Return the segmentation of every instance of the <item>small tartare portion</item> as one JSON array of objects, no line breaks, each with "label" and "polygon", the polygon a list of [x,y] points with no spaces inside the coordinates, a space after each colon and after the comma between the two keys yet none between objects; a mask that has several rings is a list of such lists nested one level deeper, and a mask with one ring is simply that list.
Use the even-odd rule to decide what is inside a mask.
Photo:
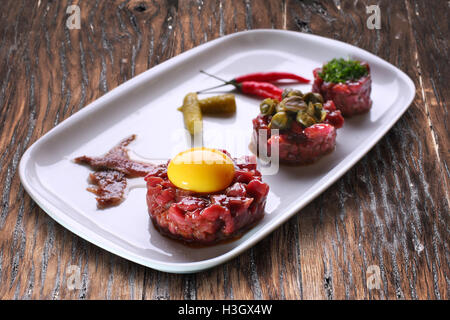
[{"label": "small tartare portion", "polygon": [[314,81],[312,91],[321,94],[325,100],[332,100],[335,104],[337,109],[341,111],[344,117],[350,117],[356,115],[365,113],[369,111],[372,105],[372,101],[370,97],[372,80],[371,79],[370,67],[367,63],[349,59],[347,60],[341,58],[339,59],[334,59],[325,64],[322,68],[318,68],[313,71],[314,77]]},{"label": "small tartare portion", "polygon": [[[305,94],[298,90],[285,90],[281,102],[270,99],[265,99],[260,106],[260,114],[253,121],[253,135],[252,140],[258,151],[260,144],[267,144],[267,150],[268,156],[271,156],[271,148],[274,143],[278,143],[279,147],[279,162],[300,165],[313,163],[320,158],[334,150],[336,141],[336,129],[343,127],[344,119],[331,100],[325,102],[320,94],[312,92]],[[267,141],[260,141],[260,130],[266,130]],[[279,129],[279,135],[272,135],[271,129]]]},{"label": "small tartare portion", "polygon": [[[192,163],[186,163],[187,155],[183,153],[166,163],[155,167],[145,178],[147,185],[147,198],[148,211],[152,221],[159,232],[166,236],[189,243],[207,245],[216,243],[222,240],[235,238],[252,226],[263,217],[269,186],[261,180],[261,174],[256,167],[256,159],[252,156],[247,156],[237,159],[232,159],[233,167],[231,179],[223,189],[212,192],[201,192],[194,190],[204,182],[213,188],[220,185],[220,181],[211,181],[222,177],[227,180],[230,169],[228,160],[218,163],[217,157],[213,156],[216,160],[214,164],[206,159]],[[225,151],[214,150],[231,159],[230,155]],[[206,150],[207,154],[211,154],[212,150]],[[178,165],[184,166],[184,171],[182,167],[174,168]],[[208,181],[204,180],[206,176],[210,177]],[[201,180],[195,181],[197,176]],[[191,149],[194,153],[199,151]],[[216,167],[222,165],[226,167]]]}]

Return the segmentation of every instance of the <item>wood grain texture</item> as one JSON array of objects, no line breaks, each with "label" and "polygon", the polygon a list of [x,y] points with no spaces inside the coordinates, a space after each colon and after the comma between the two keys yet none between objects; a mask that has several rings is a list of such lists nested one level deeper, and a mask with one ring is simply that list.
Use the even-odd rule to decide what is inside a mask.
[{"label": "wood grain texture", "polygon": [[[450,299],[449,214],[449,123],[447,103],[449,97],[448,46],[448,4],[444,1],[384,1],[206,0],[51,1],[5,0],[0,15],[0,174],[2,182],[0,216],[0,298],[5,299],[350,299]],[[52,220],[31,200],[20,184],[17,169],[21,154],[37,139],[67,117],[130,78],[182,52],[205,42],[230,33],[255,28],[278,28],[312,33],[348,42],[372,52],[402,69],[414,80],[417,90],[413,105],[385,137],[354,167],[323,194],[256,246],[227,263],[200,273],[189,275],[168,274],[140,266],[109,253],[81,239]],[[366,8],[368,4],[379,4],[382,17],[381,30],[368,30]],[[81,30],[66,29],[66,7],[77,3],[81,10]],[[382,288],[369,290],[366,284],[368,268],[373,265],[380,266]],[[72,265],[78,266],[81,273],[81,289],[72,290],[67,286]]]}]

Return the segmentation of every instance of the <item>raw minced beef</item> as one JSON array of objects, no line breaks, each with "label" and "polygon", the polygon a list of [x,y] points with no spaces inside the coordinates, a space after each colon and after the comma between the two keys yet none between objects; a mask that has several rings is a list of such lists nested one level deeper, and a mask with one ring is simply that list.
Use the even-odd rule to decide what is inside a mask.
[{"label": "raw minced beef", "polygon": [[211,244],[217,241],[236,237],[263,217],[266,200],[269,190],[269,186],[261,180],[261,174],[256,168],[256,162],[254,157],[245,157],[238,159],[234,159],[235,165],[235,173],[233,183],[223,191],[210,194],[205,194],[182,190],[171,183],[167,175],[167,164],[156,166],[145,178],[147,185],[147,202],[149,214],[156,228],[164,235],[190,243]]}]

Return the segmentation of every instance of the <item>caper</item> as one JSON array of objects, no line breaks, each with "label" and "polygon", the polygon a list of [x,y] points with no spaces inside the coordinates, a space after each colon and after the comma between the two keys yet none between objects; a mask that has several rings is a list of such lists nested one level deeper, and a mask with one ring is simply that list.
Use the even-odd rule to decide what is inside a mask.
[{"label": "caper", "polygon": [[327,112],[325,110],[321,110],[321,114],[320,121],[321,122],[325,121],[326,115],[327,117]]},{"label": "caper", "polygon": [[292,90],[293,89],[287,88],[289,89],[284,89],[282,95],[282,99],[285,99]]},{"label": "caper", "polygon": [[296,96],[302,97],[305,95],[302,93],[303,92],[297,89],[294,89],[290,91],[287,95],[287,97]]},{"label": "caper", "polygon": [[263,100],[260,105],[260,110],[261,114],[267,115],[271,115],[275,113],[275,107],[277,104],[279,102],[275,100],[270,98],[266,98],[268,99]]},{"label": "caper", "polygon": [[315,111],[315,107],[313,103],[311,102],[309,102],[306,111],[307,114],[312,117],[315,117],[316,113]]},{"label": "caper", "polygon": [[292,96],[284,99],[280,102],[276,108],[277,112],[282,112],[280,111],[289,112],[293,112],[295,113],[301,110],[304,110],[307,106],[306,104],[301,97],[297,96]]},{"label": "caper", "polygon": [[260,106],[260,110],[261,114],[266,115],[272,115],[272,114],[275,110],[275,109],[274,105],[266,104],[264,104]]},{"label": "caper", "polygon": [[316,123],[315,119],[308,114],[308,113],[304,111],[301,111],[297,113],[296,121],[306,127],[308,127]]},{"label": "caper", "polygon": [[297,89],[287,88],[289,89],[285,89],[282,94],[282,99],[284,99],[288,97],[294,96],[298,96],[303,97],[303,93],[299,90]]},{"label": "caper", "polygon": [[323,122],[326,116],[326,111],[324,111],[321,103],[315,103],[309,102],[306,110],[306,114],[313,119],[315,123],[319,122]]},{"label": "caper", "polygon": [[319,93],[309,92],[303,96],[303,98],[308,104],[309,102],[316,103],[323,103],[323,97]]},{"label": "caper", "polygon": [[287,129],[289,128],[291,123],[291,119],[286,112],[278,112],[272,117],[271,121],[270,126],[272,129]]},{"label": "caper", "polygon": [[316,103],[314,105],[314,109],[315,113],[314,115],[316,119],[320,120],[322,115],[322,104],[320,103]]}]

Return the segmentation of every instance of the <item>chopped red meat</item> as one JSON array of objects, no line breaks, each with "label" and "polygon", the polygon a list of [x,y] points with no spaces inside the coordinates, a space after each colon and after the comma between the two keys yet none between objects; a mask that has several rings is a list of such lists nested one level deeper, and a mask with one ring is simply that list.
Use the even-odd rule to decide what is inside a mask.
[{"label": "chopped red meat", "polygon": [[254,157],[243,157],[235,160],[235,174],[232,184],[224,190],[211,194],[205,194],[182,190],[171,183],[167,176],[167,164],[156,166],[145,178],[147,185],[147,201],[149,214],[156,228],[164,235],[190,243],[205,244],[212,244],[222,240],[236,237],[246,230],[263,217],[266,200],[269,190],[269,186],[261,181],[261,174],[256,168],[256,162]]},{"label": "chopped red meat", "polygon": [[336,129],[338,129],[342,127],[344,123],[344,119],[342,115],[340,110],[337,110],[335,105],[333,101],[331,100],[327,100],[323,106],[323,108],[327,111],[327,115],[324,122],[325,123],[333,125]]}]

